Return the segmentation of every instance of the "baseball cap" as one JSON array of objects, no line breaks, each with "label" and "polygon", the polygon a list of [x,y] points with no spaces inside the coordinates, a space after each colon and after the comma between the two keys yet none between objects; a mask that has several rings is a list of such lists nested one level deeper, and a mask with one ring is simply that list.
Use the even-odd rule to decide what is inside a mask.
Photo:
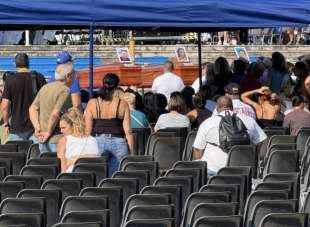
[{"label": "baseball cap", "polygon": [[227,85],[224,89],[225,92],[231,95],[236,95],[240,94],[240,88],[238,84],[236,83],[231,83]]},{"label": "baseball cap", "polygon": [[57,57],[57,64],[62,64],[73,61],[73,59],[69,52],[67,51],[62,51],[58,53],[56,59]]}]

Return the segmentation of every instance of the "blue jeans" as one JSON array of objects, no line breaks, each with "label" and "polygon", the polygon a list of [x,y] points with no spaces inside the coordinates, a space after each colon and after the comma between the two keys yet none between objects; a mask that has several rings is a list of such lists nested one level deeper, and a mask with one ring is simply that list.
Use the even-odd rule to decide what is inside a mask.
[{"label": "blue jeans", "polygon": [[38,139],[34,134],[31,138],[35,144],[39,144],[40,153],[51,152],[57,152],[57,145],[59,144],[55,143],[46,143],[42,144],[38,142],[40,141]]},{"label": "blue jeans", "polygon": [[33,130],[29,130],[29,131],[18,133],[10,133],[9,132],[8,141],[16,141],[25,140],[29,140],[30,138],[33,134]]},{"label": "blue jeans", "polygon": [[127,142],[125,138],[117,137],[113,137],[109,134],[102,134],[100,135],[95,137],[97,141],[99,149],[102,153],[103,154],[107,154],[109,155],[108,168],[108,174],[110,178],[113,174],[113,173],[117,171],[120,162],[124,157],[128,155],[128,147]]}]

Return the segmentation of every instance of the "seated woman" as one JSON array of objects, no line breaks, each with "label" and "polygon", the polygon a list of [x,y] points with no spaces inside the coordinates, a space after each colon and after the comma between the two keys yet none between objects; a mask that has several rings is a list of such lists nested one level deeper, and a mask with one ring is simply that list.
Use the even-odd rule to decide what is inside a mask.
[{"label": "seated woman", "polygon": [[193,97],[193,102],[195,109],[186,114],[188,115],[187,116],[190,120],[192,124],[192,128],[198,128],[201,123],[208,118],[212,116],[212,112],[209,110],[205,108],[206,102],[206,101],[200,91]]},{"label": "seated woman", "polygon": [[61,162],[61,172],[72,172],[73,167],[76,160],[82,157],[97,157],[101,155],[98,148],[97,142],[95,138],[90,136],[86,136],[85,125],[84,121],[83,116],[80,110],[76,108],[70,108],[68,112],[63,115],[60,120],[60,127],[61,131],[64,136],[59,140],[57,151],[57,155]]},{"label": "seated woman", "polygon": [[177,127],[182,128],[186,128],[190,129],[190,122],[187,116],[183,115],[183,114],[186,109],[186,105],[184,100],[182,96],[179,92],[175,92],[171,94],[171,95],[168,106],[169,112],[170,113],[160,115],[154,129],[156,131],[167,128]]},{"label": "seated woman", "polygon": [[[242,101],[252,106],[255,110],[257,119],[260,126],[264,128],[270,126],[277,126],[278,124],[278,118],[281,113],[280,114],[281,107],[279,103],[276,99],[275,94],[272,94],[269,88],[267,87],[262,87],[259,89],[243,93],[241,97]],[[253,95],[257,95],[257,101],[254,101],[249,97]]]}]

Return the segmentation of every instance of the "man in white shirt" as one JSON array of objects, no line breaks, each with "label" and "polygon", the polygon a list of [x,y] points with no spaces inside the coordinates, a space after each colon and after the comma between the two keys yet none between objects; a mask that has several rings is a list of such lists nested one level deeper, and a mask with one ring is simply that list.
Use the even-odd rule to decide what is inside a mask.
[{"label": "man in white shirt", "polygon": [[[206,62],[202,64],[202,85],[204,85],[206,81],[206,76],[207,72],[206,74],[207,68],[207,62]],[[192,87],[195,91],[196,94],[198,92],[200,87],[199,84],[199,77],[193,82]]]},{"label": "man in white shirt", "polygon": [[[219,140],[219,128],[222,117],[215,115],[206,120],[200,125],[195,141],[193,145],[194,149],[194,159],[202,160],[203,161],[207,161],[208,165],[208,171],[210,175],[215,175],[217,171],[226,165],[228,154],[219,147],[211,144],[220,145]],[[261,142],[267,138],[267,137],[263,130],[259,127],[254,119],[245,115],[241,114],[237,114],[237,118],[238,116],[244,124],[247,129],[252,144],[257,144]],[[217,110],[220,115],[225,116],[225,111],[229,111],[232,115],[233,105],[232,101],[228,96],[223,96],[218,99],[217,104]]]},{"label": "man in white shirt", "polygon": [[159,76],[153,81],[152,90],[155,93],[159,93],[165,95],[168,101],[169,101],[171,93],[176,91],[180,91],[185,87],[182,78],[172,73],[174,66],[172,62],[171,61],[167,61],[164,66],[164,74],[160,76]]},{"label": "man in white shirt", "polygon": [[[256,119],[256,115],[255,112],[252,107],[246,104],[240,100],[240,88],[238,84],[236,83],[230,83],[224,88],[225,92],[225,96],[226,96],[232,99],[233,107],[233,112],[237,114],[240,114]],[[218,112],[216,108],[213,113],[213,116],[218,114]]]}]

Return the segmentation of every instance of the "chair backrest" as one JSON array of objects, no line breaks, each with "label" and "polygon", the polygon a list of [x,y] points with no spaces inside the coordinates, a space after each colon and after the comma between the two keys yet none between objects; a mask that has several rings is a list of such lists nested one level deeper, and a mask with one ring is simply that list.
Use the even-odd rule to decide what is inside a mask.
[{"label": "chair backrest", "polygon": [[247,179],[248,178],[244,175],[239,176],[235,175],[216,175],[218,176],[214,176],[209,179],[208,184],[235,184],[239,185],[239,190],[240,208],[240,212],[243,212],[243,210],[245,202],[247,196],[246,194],[248,186],[246,185]]},{"label": "chair backrest", "polygon": [[80,191],[82,188],[82,183],[80,180],[74,179],[76,180],[70,179],[51,179],[44,182],[43,183],[41,189],[45,189],[60,190],[61,192],[62,198],[62,202],[66,197],[70,196],[73,196],[78,195]]},{"label": "chair backrest", "polygon": [[19,152],[27,153],[30,147],[33,143],[33,141],[31,140],[10,140],[12,141],[7,141],[6,145],[7,144],[12,144],[17,145],[18,149],[18,153]]},{"label": "chair backrest", "polygon": [[231,201],[230,196],[228,192],[197,192],[199,193],[194,193],[190,195],[186,201],[185,205],[183,209],[183,217],[181,225],[181,227],[184,227],[189,226],[190,222],[190,217],[194,209],[198,204],[203,203],[218,203],[229,202]]},{"label": "chair backrest", "polygon": [[237,203],[199,203],[194,209],[191,215],[190,220],[190,225],[188,226],[193,226],[196,221],[200,218],[206,216],[228,216],[237,215],[238,213],[238,208],[239,204]]},{"label": "chair backrest", "polygon": [[268,150],[272,145],[276,144],[291,143],[296,143],[296,136],[286,135],[274,135],[270,137],[268,145]]},{"label": "chair backrest", "polygon": [[217,227],[221,226],[230,227],[241,227],[242,225],[242,216],[224,216],[210,217],[206,216],[200,218],[194,223],[193,227]]},{"label": "chair backrest", "polygon": [[227,166],[232,167],[242,167],[247,166],[251,167],[253,176],[255,178],[257,177],[258,165],[258,152],[255,145],[238,145],[233,147],[232,147],[228,154],[227,162]]},{"label": "chair backrest", "polygon": [[[309,190],[306,194],[304,203],[302,207],[301,212],[307,213],[310,214],[310,194]],[[308,223],[310,223],[309,221],[310,221],[310,216],[308,216],[309,219],[308,218]]]},{"label": "chair backrest", "polygon": [[61,169],[60,159],[58,158],[32,158],[27,161],[26,165],[55,165],[57,168],[57,172],[59,173]]},{"label": "chair backrest", "polygon": [[104,156],[100,156],[102,157],[82,157],[76,160],[75,165],[80,164],[89,164],[87,163],[91,164],[94,163],[98,164],[99,163],[106,164],[108,160],[108,158]]},{"label": "chair backrest", "polygon": [[231,201],[234,202],[240,202],[239,196],[240,194],[240,185],[238,184],[206,184],[208,185],[204,185],[199,191],[200,192],[229,192],[231,196]]},{"label": "chair backrest", "polygon": [[19,192],[20,191],[25,188],[25,184],[22,182],[0,182],[0,190],[1,200],[11,197],[15,198]]},{"label": "chair backrest", "polygon": [[182,158],[182,138],[178,137],[158,137],[154,142],[153,148],[154,149],[150,150],[148,154],[154,156],[154,160],[159,163],[159,169],[162,170],[166,170],[171,169],[174,163],[181,160]]},{"label": "chair backrest", "polygon": [[37,158],[41,155],[40,154],[39,144],[32,144],[29,148],[27,154],[27,160],[28,160],[32,158]]},{"label": "chair backrest", "polygon": [[249,226],[250,216],[253,209],[257,203],[263,200],[284,200],[288,199],[288,191],[280,190],[272,190],[268,191],[266,190],[264,191],[255,191],[251,193],[247,200],[246,207],[245,205],[244,222],[244,226]]},{"label": "chair backrest", "polygon": [[146,227],[144,226],[153,227],[175,227],[175,219],[171,218],[167,219],[159,219],[149,220],[151,219],[145,220],[133,220],[126,223],[125,223],[124,227]]},{"label": "chair backrest", "polygon": [[58,223],[53,226],[54,227],[83,227],[87,226],[88,227],[102,227],[101,223],[89,222],[84,222],[80,223]]},{"label": "chair backrest", "polygon": [[310,136],[310,129],[308,128],[301,128],[298,132],[296,140],[297,147],[296,151],[297,149],[299,152],[299,156],[301,159],[304,155],[306,144],[306,143]]},{"label": "chair backrest", "polygon": [[271,153],[277,150],[297,150],[297,144],[295,143],[284,143],[280,144],[273,144],[268,150],[264,158],[264,160],[262,164],[264,166],[266,165],[268,160]]},{"label": "chair backrest", "polygon": [[275,151],[270,154],[266,167],[264,171],[265,175],[269,173],[283,173],[298,172],[299,170],[299,160],[298,151],[294,150],[286,150],[288,151],[282,150],[278,150],[280,151]]},{"label": "chair backrest", "polygon": [[57,157],[57,153],[55,152],[43,152],[45,153],[40,153],[39,158],[56,158]]},{"label": "chair backrest", "polygon": [[92,187],[88,188],[84,188],[80,193],[80,196],[97,196],[95,197],[101,196],[108,199],[109,203],[110,217],[110,226],[113,227],[118,227],[120,224],[121,217],[123,205],[123,200],[122,195],[123,197],[123,191],[121,187],[115,187],[107,188],[109,187],[103,188],[97,188]]},{"label": "chair backrest", "polygon": [[171,137],[176,137],[176,133],[174,133],[176,132],[159,131],[151,133],[147,142],[147,146],[145,151],[145,155],[151,155],[151,150],[153,150],[155,141],[159,138],[162,137],[166,137],[164,138]]},{"label": "chair backrest", "polygon": [[26,160],[26,156],[25,153],[21,152],[0,152],[0,159],[4,158],[11,159],[12,161],[12,174],[17,175],[19,174],[21,169],[22,169],[25,164]]},{"label": "chair backrest", "polygon": [[46,203],[46,222],[48,227],[52,226],[58,221],[59,217],[59,211],[61,203],[61,192],[58,190],[50,190],[44,189],[46,190],[38,189],[25,189],[21,191],[20,191],[17,196],[19,198],[35,198],[39,197],[40,198],[44,198]]},{"label": "chair backrest", "polygon": [[151,128],[133,128],[132,131],[135,143],[134,144],[134,148],[133,150],[135,155],[144,155],[145,153],[146,148],[148,139],[151,133]]},{"label": "chair backrest", "polygon": [[27,176],[41,176],[43,180],[54,179],[55,179],[58,174],[57,166],[53,165],[29,165],[31,166],[26,166],[22,168],[20,175]]},{"label": "chair backrest", "polygon": [[73,172],[80,173],[93,173],[95,176],[96,181],[96,185],[103,179],[107,177],[107,164],[103,163],[82,163],[80,164],[75,164],[73,170]]},{"label": "chair backrest", "polygon": [[123,204],[125,204],[126,200],[132,195],[138,193],[138,180],[134,178],[119,178],[115,179],[115,178],[113,179],[104,179],[100,182],[98,187],[121,187],[123,190]]},{"label": "chair backrest", "polygon": [[201,184],[203,185],[207,183],[207,175],[208,177],[207,170],[207,162],[205,161],[179,161],[175,163],[172,168],[175,169],[197,168],[201,169]]},{"label": "chair backrest", "polygon": [[6,171],[7,175],[12,174],[13,169],[13,165],[12,160],[11,158],[1,158],[0,161],[0,167],[4,167]]},{"label": "chair backrest", "polygon": [[269,174],[267,175],[263,178],[263,182],[279,182],[283,183],[292,182],[293,186],[293,199],[299,199],[300,189],[300,177],[299,173],[277,173],[273,174]]},{"label": "chair backrest", "polygon": [[0,152],[18,152],[18,145],[14,144],[1,144],[0,147]]},{"label": "chair backrest", "polygon": [[181,205],[182,207],[184,205],[187,198],[192,192],[193,185],[193,181],[192,177],[188,176],[175,176],[173,177],[161,177],[157,179],[156,180],[154,184],[155,185],[163,185],[161,186],[170,185],[180,185],[182,190],[182,194]]},{"label": "chair backrest", "polygon": [[91,222],[97,222],[101,224],[101,227],[109,227],[109,210],[107,209],[103,210],[99,210],[83,211],[72,211],[64,215],[64,216],[61,221],[63,223],[77,223],[93,221]]},{"label": "chair backrest", "polygon": [[39,189],[41,187],[43,180],[41,176],[31,176],[13,175],[9,175],[5,177],[4,182],[24,182],[25,186],[25,188],[30,189]]},{"label": "chair backrest", "polygon": [[82,187],[92,187],[96,185],[95,176],[95,174],[94,173],[86,172],[73,172],[69,173],[62,173],[57,176],[57,179],[65,179],[80,180],[82,183]]},{"label": "chair backrest", "polygon": [[255,205],[250,215],[248,225],[244,227],[257,227],[259,226],[259,222],[263,219],[263,217],[271,213],[292,213],[297,212],[298,204],[297,205],[297,200],[262,200]]},{"label": "chair backrest", "polygon": [[195,140],[197,134],[197,130],[192,130],[187,136],[185,143],[183,154],[182,160],[187,161],[191,161],[193,158],[193,144]]},{"label": "chair backrest", "polygon": [[126,163],[122,169],[122,171],[135,171],[139,170],[144,171],[149,171],[150,173],[150,184],[153,184],[156,178],[158,177],[159,173],[158,163],[156,162],[128,162],[130,163]]},{"label": "chair backrest", "polygon": [[293,188],[293,183],[288,181],[289,182],[282,181],[284,182],[264,182],[258,183],[255,187],[254,191],[269,190],[284,190],[289,192],[289,198],[293,198],[293,192],[294,186]]},{"label": "chair backrest", "polygon": [[1,181],[7,176],[7,172],[6,167],[0,167],[0,181]]},{"label": "chair backrest", "polygon": [[14,226],[25,225],[29,227],[44,227],[44,214],[40,213],[23,213],[18,214],[14,213],[15,214],[4,214],[0,215],[0,226]]},{"label": "chair backrest", "polygon": [[276,213],[274,214],[270,214],[265,216],[261,221],[259,225],[259,227],[278,227],[283,226],[283,223],[285,223],[285,227],[307,227],[307,214],[299,213],[287,213],[279,214],[281,213]]},{"label": "chair backrest", "polygon": [[119,170],[124,170],[124,167],[127,163],[132,162],[150,162],[154,161],[154,157],[152,156],[136,155],[132,156],[127,156],[122,159],[119,165]]},{"label": "chair backrest", "polygon": [[129,209],[124,219],[123,223],[127,223],[129,221],[137,219],[157,219],[174,218],[174,209],[173,205],[140,205],[132,207],[130,210]]},{"label": "chair backrest", "polygon": [[66,214],[73,211],[78,211],[103,210],[108,209],[108,199],[104,197],[100,196],[68,196],[63,202],[60,211],[60,217],[62,217]]},{"label": "chair backrest", "polygon": [[136,178],[138,181],[139,188],[138,191],[139,191],[144,187],[148,185],[149,185],[150,179],[150,172],[148,171],[136,170],[138,171],[118,171],[113,174],[112,178]]},{"label": "chair backrest", "polygon": [[179,169],[171,169],[166,172],[165,176],[171,177],[184,176],[191,177],[193,182],[191,183],[193,184],[192,191],[193,191],[197,192],[202,185],[201,178],[201,169],[197,168],[187,168],[181,169],[181,168]]}]

